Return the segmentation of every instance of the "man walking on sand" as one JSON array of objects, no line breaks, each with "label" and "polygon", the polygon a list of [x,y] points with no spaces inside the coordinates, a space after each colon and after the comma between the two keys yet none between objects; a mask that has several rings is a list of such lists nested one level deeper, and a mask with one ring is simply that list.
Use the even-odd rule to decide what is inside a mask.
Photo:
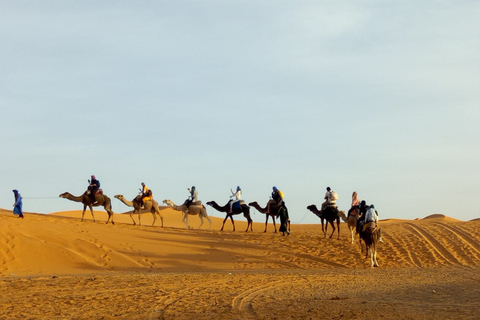
[{"label": "man walking on sand", "polygon": [[22,202],[22,198],[17,189],[13,190],[13,191],[15,198],[15,202],[13,206],[14,206],[13,212],[16,216],[17,214],[19,218],[24,218],[23,213],[22,207],[23,203]]}]

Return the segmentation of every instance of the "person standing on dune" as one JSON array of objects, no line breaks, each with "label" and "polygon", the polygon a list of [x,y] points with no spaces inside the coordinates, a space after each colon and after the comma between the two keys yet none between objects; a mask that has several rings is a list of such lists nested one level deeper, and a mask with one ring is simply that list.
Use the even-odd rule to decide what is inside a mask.
[{"label": "person standing on dune", "polygon": [[15,202],[13,212],[16,216],[17,214],[19,218],[24,218],[23,214],[22,205],[23,207],[22,198],[20,194],[19,193],[17,189],[13,190],[13,191],[15,198]]}]

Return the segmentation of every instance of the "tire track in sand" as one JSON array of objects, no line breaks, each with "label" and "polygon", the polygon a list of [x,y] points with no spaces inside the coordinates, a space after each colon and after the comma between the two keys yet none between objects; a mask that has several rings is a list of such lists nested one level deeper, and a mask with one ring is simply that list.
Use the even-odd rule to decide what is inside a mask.
[{"label": "tire track in sand", "polygon": [[280,284],[284,284],[285,282],[283,279],[278,281],[272,282],[266,285],[258,286],[251,289],[245,291],[235,297],[232,301],[232,309],[236,311],[241,313],[243,319],[251,318],[252,319],[256,319],[257,317],[256,313],[252,306],[252,301],[258,296],[263,293],[276,288],[276,286]]},{"label": "tire track in sand", "polygon": [[480,254],[480,244],[467,233],[459,228],[452,226],[450,226],[444,223],[437,222],[434,224],[442,227],[448,230],[458,237],[462,242],[466,244],[478,254]]},{"label": "tire track in sand", "polygon": [[[414,251],[410,248],[411,244],[407,241],[406,241],[401,237],[392,236],[388,238],[388,243],[391,244],[392,252],[389,258],[393,260],[397,260],[398,262],[403,261],[410,266],[421,267],[421,262],[416,255]],[[389,255],[384,255],[387,257]]]},{"label": "tire track in sand", "polygon": [[412,223],[406,223],[407,226],[410,227],[413,232],[422,238],[430,245],[432,250],[433,250],[441,257],[447,262],[451,264],[458,264],[462,265],[462,263],[443,246],[431,235],[423,228]]}]

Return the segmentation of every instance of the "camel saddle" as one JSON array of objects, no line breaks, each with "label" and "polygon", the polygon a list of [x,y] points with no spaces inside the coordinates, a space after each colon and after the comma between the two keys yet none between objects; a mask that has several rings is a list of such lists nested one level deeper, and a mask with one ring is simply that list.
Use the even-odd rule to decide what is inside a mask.
[{"label": "camel saddle", "polygon": [[189,205],[199,206],[202,206],[202,201],[195,201],[197,202],[193,202]]},{"label": "camel saddle", "polygon": [[372,232],[376,230],[378,226],[377,225],[376,223],[372,221],[372,222],[365,223],[363,226],[363,231],[371,230],[370,231]]},{"label": "camel saddle", "polygon": [[[244,200],[241,200],[239,201],[235,203],[234,203],[232,208],[235,209],[240,209],[243,204],[244,206],[245,202]],[[228,206],[232,201],[234,200],[230,200],[228,203]]]},{"label": "camel saddle", "polygon": [[[103,191],[100,187],[96,192],[95,195],[103,195]],[[91,194],[91,190],[87,190],[87,195],[90,195]]]}]

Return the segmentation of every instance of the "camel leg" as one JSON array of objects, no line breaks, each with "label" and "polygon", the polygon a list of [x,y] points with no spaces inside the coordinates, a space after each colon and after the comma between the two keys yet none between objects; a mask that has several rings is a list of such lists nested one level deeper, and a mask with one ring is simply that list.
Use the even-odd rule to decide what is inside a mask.
[{"label": "camel leg", "polygon": [[[235,231],[235,226],[233,216],[230,216],[231,221],[233,226],[233,231]],[[248,229],[248,226],[247,227]]]},{"label": "camel leg", "polygon": [[250,229],[253,233],[253,221],[251,220],[249,220],[247,226],[246,233],[248,230],[250,226]]},{"label": "camel leg", "polygon": [[223,227],[219,230],[222,231],[223,231],[225,223],[228,218],[228,215],[227,215],[224,220],[222,226]]},{"label": "camel leg", "polygon": [[82,223],[84,219],[84,216],[87,204],[86,206],[85,204],[82,212],[82,216],[81,221]]},{"label": "camel leg", "polygon": [[337,218],[337,240],[341,239],[340,238],[340,220],[341,219]]},{"label": "camel leg", "polygon": [[152,211],[153,219],[152,227],[153,225],[154,227],[154,225],[156,221],[156,215],[155,211]]},{"label": "camel leg", "polygon": [[373,256],[372,254],[373,260],[373,266],[375,267],[379,267],[379,265],[376,258],[377,254],[377,247],[376,249],[378,238],[378,231],[377,231],[374,239],[373,248]]},{"label": "camel leg", "polygon": [[[90,210],[92,217],[93,222],[95,222],[94,214],[93,210],[93,206],[90,205],[89,208],[90,206]],[[83,220],[83,217],[82,218]]]},{"label": "camel leg", "polygon": [[274,233],[277,233],[276,222],[274,217],[272,217],[274,229]]},{"label": "camel leg", "polygon": [[189,220],[188,213],[184,212],[182,213],[184,213],[184,217],[182,221],[186,224],[186,229],[189,229],[188,218]]},{"label": "camel leg", "polygon": [[264,234],[267,230],[267,227],[269,215],[267,214],[266,213],[266,218],[265,227]]},{"label": "camel leg", "polygon": [[379,267],[379,265],[377,261],[377,252],[375,247],[374,254],[374,267]]},{"label": "camel leg", "polygon": [[130,214],[130,218],[132,219],[133,225],[136,225],[136,223],[133,218],[133,214],[134,212],[133,210]]},{"label": "camel leg", "polygon": [[[329,238],[329,239],[332,238],[333,235],[335,231],[335,228],[334,221],[331,221],[330,223],[333,229],[333,230]],[[327,225],[328,227],[328,224]]]},{"label": "camel leg", "polygon": [[108,214],[108,218],[106,223],[107,225],[111,218],[112,225],[113,223],[114,225],[113,216],[113,211],[111,209],[111,205],[109,204],[104,207]]},{"label": "camel leg", "polygon": [[197,228],[200,229],[201,228],[204,222],[203,221],[203,217],[204,216],[200,215],[199,216],[201,222],[199,227]]},{"label": "camel leg", "polygon": [[160,214],[160,212],[157,212],[157,213],[159,216],[161,220],[161,226],[163,229],[164,225],[163,220],[163,216],[164,215]]},{"label": "camel leg", "polygon": [[138,212],[139,226],[141,226],[141,208]]},{"label": "camel leg", "polygon": [[371,263],[371,267],[376,267],[374,256],[375,256],[374,244],[373,244],[371,249],[370,250]]}]

